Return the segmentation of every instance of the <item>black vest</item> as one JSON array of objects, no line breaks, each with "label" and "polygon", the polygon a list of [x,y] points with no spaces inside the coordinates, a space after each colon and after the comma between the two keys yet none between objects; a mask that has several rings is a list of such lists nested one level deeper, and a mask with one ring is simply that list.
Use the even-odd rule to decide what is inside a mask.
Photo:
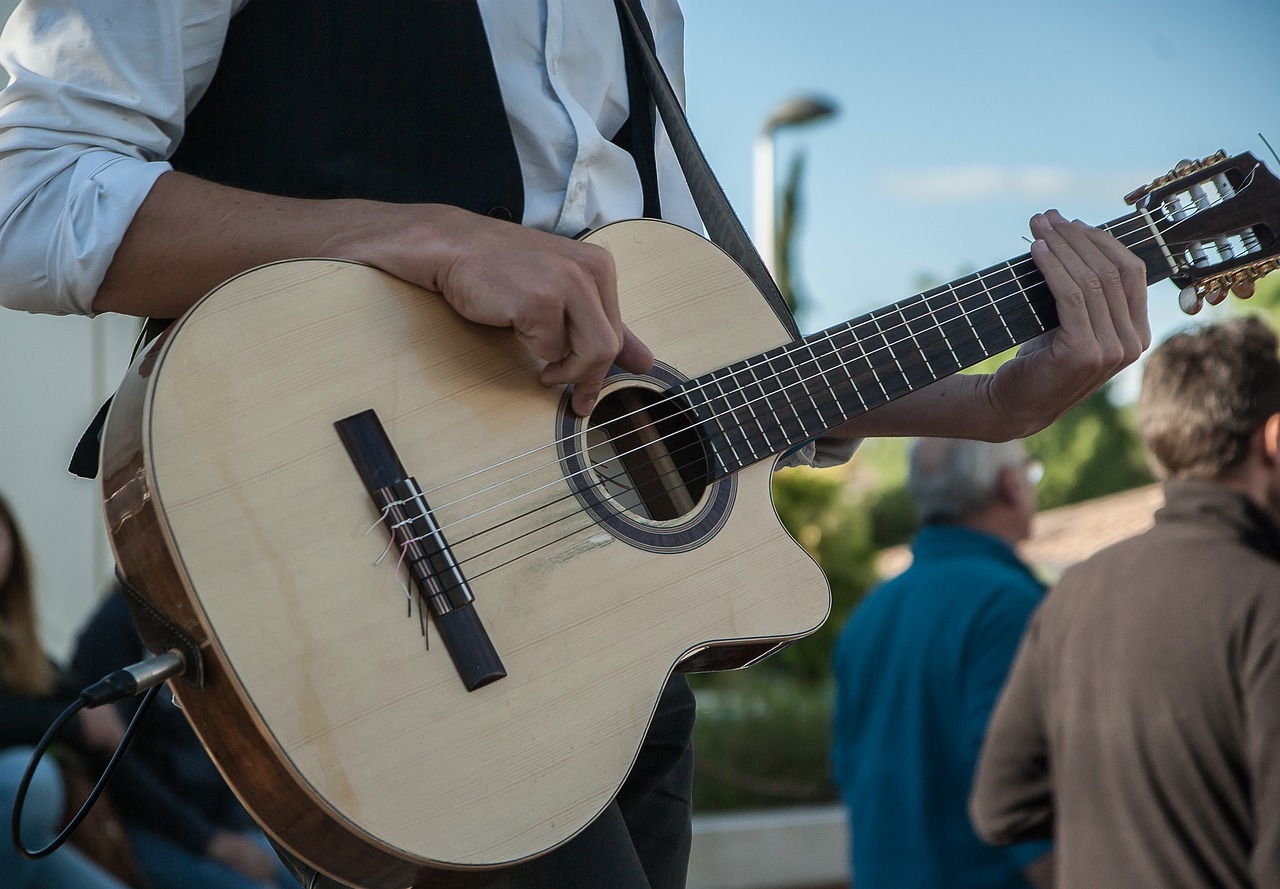
[{"label": "black vest", "polygon": [[362,0],[358,3],[318,3],[313,0],[251,0],[231,21],[219,66],[209,88],[187,120],[184,137],[172,159],[175,169],[226,185],[282,196],[305,198],[361,198],[384,201],[446,203],[505,219],[522,220],[524,196],[522,176],[476,0]]}]

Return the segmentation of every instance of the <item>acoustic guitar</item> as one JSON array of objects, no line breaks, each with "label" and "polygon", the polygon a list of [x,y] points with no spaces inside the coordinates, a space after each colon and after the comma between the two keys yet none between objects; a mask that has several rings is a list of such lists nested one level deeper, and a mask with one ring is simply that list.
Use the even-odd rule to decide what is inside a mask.
[{"label": "acoustic guitar", "polygon": [[[829,613],[829,593],[821,571],[782,529],[770,502],[775,457],[843,422],[1056,327],[1055,304],[1027,254],[794,342],[743,272],[714,244],[669,223],[638,219],[609,225],[585,236],[614,254],[625,321],[659,357],[652,374],[613,373],[590,419],[575,417],[564,394],[539,385],[536,362],[505,331],[465,322],[439,297],[367,266],[322,258],[279,262],[237,276],[206,296],[138,357],[114,401],[103,439],[102,493],[107,524],[122,578],[141,595],[152,618],[187,638],[200,668],[172,684],[181,707],[235,792],[274,840],[323,873],[365,889],[470,885],[485,871],[536,857],[575,836],[610,803],[633,763],[665,682],[673,671],[740,668],[815,630]],[[1132,212],[1104,226],[1145,260],[1151,282],[1172,278],[1190,309],[1277,268],[1280,197],[1276,179],[1252,155],[1222,156],[1186,164],[1130,196]],[[169,643],[144,627],[153,649]]]}]

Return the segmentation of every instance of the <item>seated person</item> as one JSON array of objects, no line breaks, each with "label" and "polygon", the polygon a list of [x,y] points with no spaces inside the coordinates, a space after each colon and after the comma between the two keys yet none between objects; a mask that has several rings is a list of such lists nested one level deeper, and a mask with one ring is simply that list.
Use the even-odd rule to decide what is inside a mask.
[{"label": "seated person", "polygon": [[[260,889],[264,886],[296,889],[297,884],[232,793],[169,694],[156,695],[150,711],[145,714],[120,772],[112,786],[138,862],[155,889]],[[149,656],[134,627],[122,590],[116,587],[84,626],[77,643],[73,664],[78,674],[96,679]],[[143,698],[132,696],[115,704],[125,720],[131,719]]]},{"label": "seated person", "polygon": [[[21,779],[41,738],[67,707],[75,701],[80,688],[50,661],[42,648],[38,633],[30,562],[19,527],[4,498],[0,496],[0,810],[7,828]],[[71,845],[64,845],[46,857],[34,860],[21,857],[6,832],[0,844],[0,885],[6,889],[126,889],[124,885]],[[66,794],[62,771],[54,755],[44,756],[28,788],[22,813],[22,840],[27,849],[42,849],[52,842],[64,823]],[[83,710],[65,724],[54,740],[69,755],[109,754],[123,738],[124,724],[112,708]]]}]

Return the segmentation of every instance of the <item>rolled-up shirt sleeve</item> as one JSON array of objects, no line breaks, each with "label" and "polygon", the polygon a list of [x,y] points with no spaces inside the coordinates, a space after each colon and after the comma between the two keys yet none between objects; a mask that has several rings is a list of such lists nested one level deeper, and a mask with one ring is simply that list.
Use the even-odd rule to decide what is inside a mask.
[{"label": "rolled-up shirt sleeve", "polygon": [[215,72],[229,19],[246,0],[99,0],[81,3],[22,0],[0,35],[0,60],[10,79],[0,98],[0,305],[31,312],[91,315],[93,299],[133,217],[158,177],[170,168],[167,161],[180,139],[186,115],[203,93]]}]

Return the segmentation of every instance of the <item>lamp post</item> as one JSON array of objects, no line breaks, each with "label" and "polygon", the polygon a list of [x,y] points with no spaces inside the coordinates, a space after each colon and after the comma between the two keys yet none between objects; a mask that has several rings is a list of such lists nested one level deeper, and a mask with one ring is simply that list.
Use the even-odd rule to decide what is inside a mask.
[{"label": "lamp post", "polygon": [[770,274],[774,274],[776,269],[776,232],[775,135],[779,129],[810,123],[830,117],[836,113],[837,107],[831,100],[811,95],[794,98],[777,105],[765,121],[755,142],[754,157],[754,225],[756,246]]}]

